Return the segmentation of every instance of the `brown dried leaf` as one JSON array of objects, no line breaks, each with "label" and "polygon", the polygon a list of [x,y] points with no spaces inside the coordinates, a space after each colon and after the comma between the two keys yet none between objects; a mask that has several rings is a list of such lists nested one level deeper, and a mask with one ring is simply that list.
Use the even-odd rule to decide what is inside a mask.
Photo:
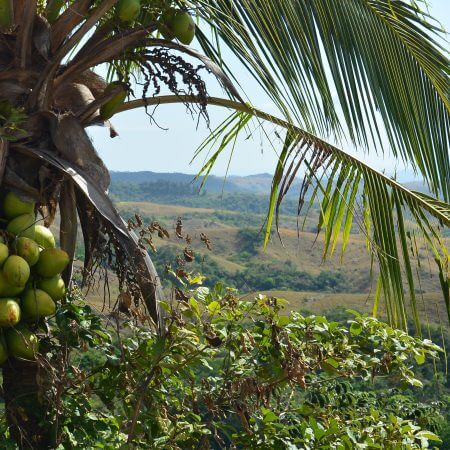
[{"label": "brown dried leaf", "polygon": [[103,191],[106,192],[110,183],[110,177],[109,172],[105,165],[97,153],[92,143],[84,129],[72,114],[67,114],[59,116],[53,116],[51,120],[51,135],[54,143],[61,155],[65,160],[75,164],[82,169],[84,169]]},{"label": "brown dried leaf", "polygon": [[210,240],[206,235],[207,234],[201,233],[200,236],[201,241],[203,242],[209,251],[212,251],[212,244]]},{"label": "brown dried leaf", "polygon": [[136,222],[138,227],[142,227],[143,225],[143,221],[141,217],[136,213],[135,212],[135,216]]},{"label": "brown dried leaf", "polygon": [[132,297],[130,293],[128,292],[121,292],[118,297],[118,310],[121,312],[125,313],[129,313],[132,303]]},{"label": "brown dried leaf", "polygon": [[151,238],[152,237],[145,237],[143,238],[144,240],[150,247],[154,252],[157,252],[157,250]]},{"label": "brown dried leaf", "polygon": [[177,219],[176,228],[176,236],[180,239],[184,238],[183,237],[182,232],[183,226],[181,218],[179,218]]},{"label": "brown dried leaf", "polygon": [[183,268],[178,268],[176,271],[176,275],[181,278],[182,277],[187,277],[188,274],[187,273]]},{"label": "brown dried leaf", "polygon": [[194,259],[194,253],[191,248],[190,250],[188,247],[186,247],[183,252],[184,258],[187,262],[192,262]]},{"label": "brown dried leaf", "polygon": [[174,289],[175,293],[175,297],[177,300],[186,302],[189,300],[189,296],[188,296],[182,291],[178,288],[176,288]]}]

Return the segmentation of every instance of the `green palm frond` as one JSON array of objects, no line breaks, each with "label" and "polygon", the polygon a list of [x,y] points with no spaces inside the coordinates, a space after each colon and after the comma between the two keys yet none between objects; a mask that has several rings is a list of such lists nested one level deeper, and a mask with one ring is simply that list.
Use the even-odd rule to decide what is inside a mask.
[{"label": "green palm frond", "polygon": [[[423,176],[433,194],[450,201],[450,184],[447,179],[450,169],[449,147],[450,133],[450,66],[447,52],[438,44],[443,36],[416,4],[400,0],[282,0],[236,0],[232,1],[192,0],[187,2],[211,27],[220,44],[234,53],[276,104],[287,121],[293,119],[304,129],[325,136],[341,136],[343,131],[358,145],[370,146],[373,142],[379,151],[385,134],[394,155],[408,163]],[[199,40],[206,54],[218,63],[222,63],[220,48],[204,34],[198,33]],[[345,130],[341,129],[340,113],[344,116]]]},{"label": "green palm frond", "polygon": [[[392,179],[368,166],[342,150],[303,132],[294,132],[291,127],[286,134],[291,147],[284,146],[273,181],[266,231],[266,240],[270,231],[273,211],[277,212],[283,198],[295,180],[296,175],[305,172],[300,193],[300,207],[304,202],[308,188],[313,188],[315,197],[321,199],[321,212],[318,226],[324,233],[324,259],[335,251],[338,241],[342,240],[342,252],[346,248],[355,219],[364,227],[370,250],[377,259],[380,273],[380,286],[385,302],[385,309],[389,322],[406,329],[409,310],[415,322],[415,330],[420,333],[419,313],[416,296],[416,278],[413,267],[418,256],[411,245],[409,235],[414,229],[420,232],[437,265],[441,280],[445,280],[448,267],[448,254],[446,246],[436,230],[437,222],[446,227],[450,226],[450,206],[429,196],[410,191]],[[449,282],[442,284],[444,299],[448,309]],[[321,183],[320,176],[322,171],[324,176]],[[407,219],[414,224],[406,224]]]},{"label": "green palm frond", "polygon": [[[274,220],[278,215],[279,207],[284,197],[299,176],[304,175],[300,190],[299,209],[300,215],[308,190],[312,190],[311,204],[315,198],[320,201],[321,211],[318,228],[324,232],[324,259],[335,251],[340,240],[343,253],[346,247],[355,221],[366,234],[369,250],[378,262],[380,275],[374,309],[375,314],[378,309],[379,294],[383,294],[386,314],[392,324],[406,329],[408,316],[414,319],[416,332],[420,334],[420,313],[417,305],[416,290],[415,261],[418,257],[416,234],[421,234],[424,246],[430,251],[438,269],[444,300],[450,322],[449,284],[448,280],[449,260],[448,250],[438,231],[438,225],[450,228],[450,205],[428,195],[412,191],[343,150],[288,122],[238,102],[217,98],[209,98],[209,104],[230,108],[237,111],[216,130],[200,149],[197,156],[212,143],[219,143],[218,148],[203,166],[200,174],[207,175],[228,144],[235,142],[237,136],[253,116],[286,129],[286,139],[279,157],[272,184],[266,226],[265,245],[268,241]],[[132,101],[124,105],[122,110],[153,104],[185,103],[199,101],[194,97],[163,96]]]}]

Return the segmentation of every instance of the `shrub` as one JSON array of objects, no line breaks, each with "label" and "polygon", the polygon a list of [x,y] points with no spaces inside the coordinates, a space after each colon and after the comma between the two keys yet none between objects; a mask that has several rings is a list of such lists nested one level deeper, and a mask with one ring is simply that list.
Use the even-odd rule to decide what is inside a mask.
[{"label": "shrub", "polygon": [[[178,281],[186,288],[176,292],[179,300],[162,304],[166,314],[166,330],[160,336],[152,330],[145,315],[133,309],[128,320],[116,315],[109,318],[115,325],[110,328],[79,299],[74,298],[59,309],[46,343],[45,367],[52,367],[53,388],[44,392],[57,407],[45,419],[56,432],[55,448],[128,448],[132,442],[137,448],[160,449],[228,448],[265,449],[320,448],[351,449],[357,446],[418,449],[438,440],[436,433],[443,422],[438,403],[420,404],[401,394],[400,388],[418,389],[422,384],[410,368],[413,362],[423,363],[426,358],[436,358],[440,349],[430,341],[416,339],[373,318],[353,312],[347,324],[327,320],[324,316],[306,316],[296,312],[284,315],[282,299],[259,296],[251,300],[240,298],[236,291],[218,284],[211,290],[198,285],[203,277],[186,275]],[[394,381],[397,389],[372,390],[370,385],[380,377]],[[8,442],[8,432],[3,429],[4,442]]]}]

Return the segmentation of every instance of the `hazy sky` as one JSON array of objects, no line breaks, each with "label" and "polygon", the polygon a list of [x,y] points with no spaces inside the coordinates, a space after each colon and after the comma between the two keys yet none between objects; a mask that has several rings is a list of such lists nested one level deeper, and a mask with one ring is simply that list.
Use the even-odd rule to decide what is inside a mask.
[{"label": "hazy sky", "polygon": [[[158,172],[173,172],[196,173],[202,165],[203,157],[190,163],[195,150],[208,133],[204,120],[190,116],[182,105],[162,105],[156,111],[154,117],[159,125],[152,124],[142,109],[122,113],[114,118],[113,124],[121,135],[111,140],[107,129],[98,127],[90,127],[89,132],[101,156],[110,170],[121,171],[137,171],[148,170]],[[229,169],[229,174],[244,175],[267,172],[272,173],[275,167],[276,158],[275,154],[276,150],[268,141],[262,138],[260,132],[256,132],[248,140],[243,133],[237,144]],[[246,87],[247,95],[255,106],[270,112],[275,112],[270,102],[261,92],[253,79],[236,65],[241,84]],[[429,0],[431,14],[443,24],[447,31],[450,30],[450,0]],[[394,161],[388,157],[383,160],[375,156],[362,155],[364,159],[380,170],[394,171]],[[214,107],[208,107],[212,127],[218,125],[229,113],[225,110]],[[222,176],[225,172],[228,162],[228,152],[216,165],[212,173]],[[213,78],[207,77],[209,95],[221,95],[221,90]],[[397,169],[399,179],[404,181],[412,178],[412,174],[400,166]],[[273,129],[268,127],[269,132]]]}]

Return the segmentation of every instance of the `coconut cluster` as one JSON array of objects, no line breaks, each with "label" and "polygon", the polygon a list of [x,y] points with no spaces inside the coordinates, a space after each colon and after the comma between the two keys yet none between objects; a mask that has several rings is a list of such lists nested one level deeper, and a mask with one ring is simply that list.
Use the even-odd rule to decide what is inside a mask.
[{"label": "coconut cluster", "polygon": [[[143,26],[147,20],[158,20],[159,24],[159,31],[165,39],[171,40],[178,39],[182,44],[189,45],[195,37],[196,25],[190,14],[186,11],[176,8],[170,7],[162,10],[159,18],[149,11],[142,18]],[[141,0],[119,0],[115,7],[115,14],[120,23],[125,25],[130,24],[139,18],[142,11],[141,4]]]},{"label": "coconut cluster", "polygon": [[168,10],[164,11],[160,18],[160,25],[159,30],[165,39],[171,40],[177,38],[182,44],[188,45],[192,42],[195,36],[196,25],[193,19],[189,13],[175,8],[169,8]]},{"label": "coconut cluster", "polygon": [[13,192],[9,192],[3,200],[1,225],[0,248],[0,365],[10,357],[33,360],[39,349],[39,339],[31,330],[46,318],[55,315],[57,302],[63,298],[66,290],[61,274],[70,261],[66,252],[56,247],[55,238],[48,228],[37,223],[34,203],[24,200]]}]

